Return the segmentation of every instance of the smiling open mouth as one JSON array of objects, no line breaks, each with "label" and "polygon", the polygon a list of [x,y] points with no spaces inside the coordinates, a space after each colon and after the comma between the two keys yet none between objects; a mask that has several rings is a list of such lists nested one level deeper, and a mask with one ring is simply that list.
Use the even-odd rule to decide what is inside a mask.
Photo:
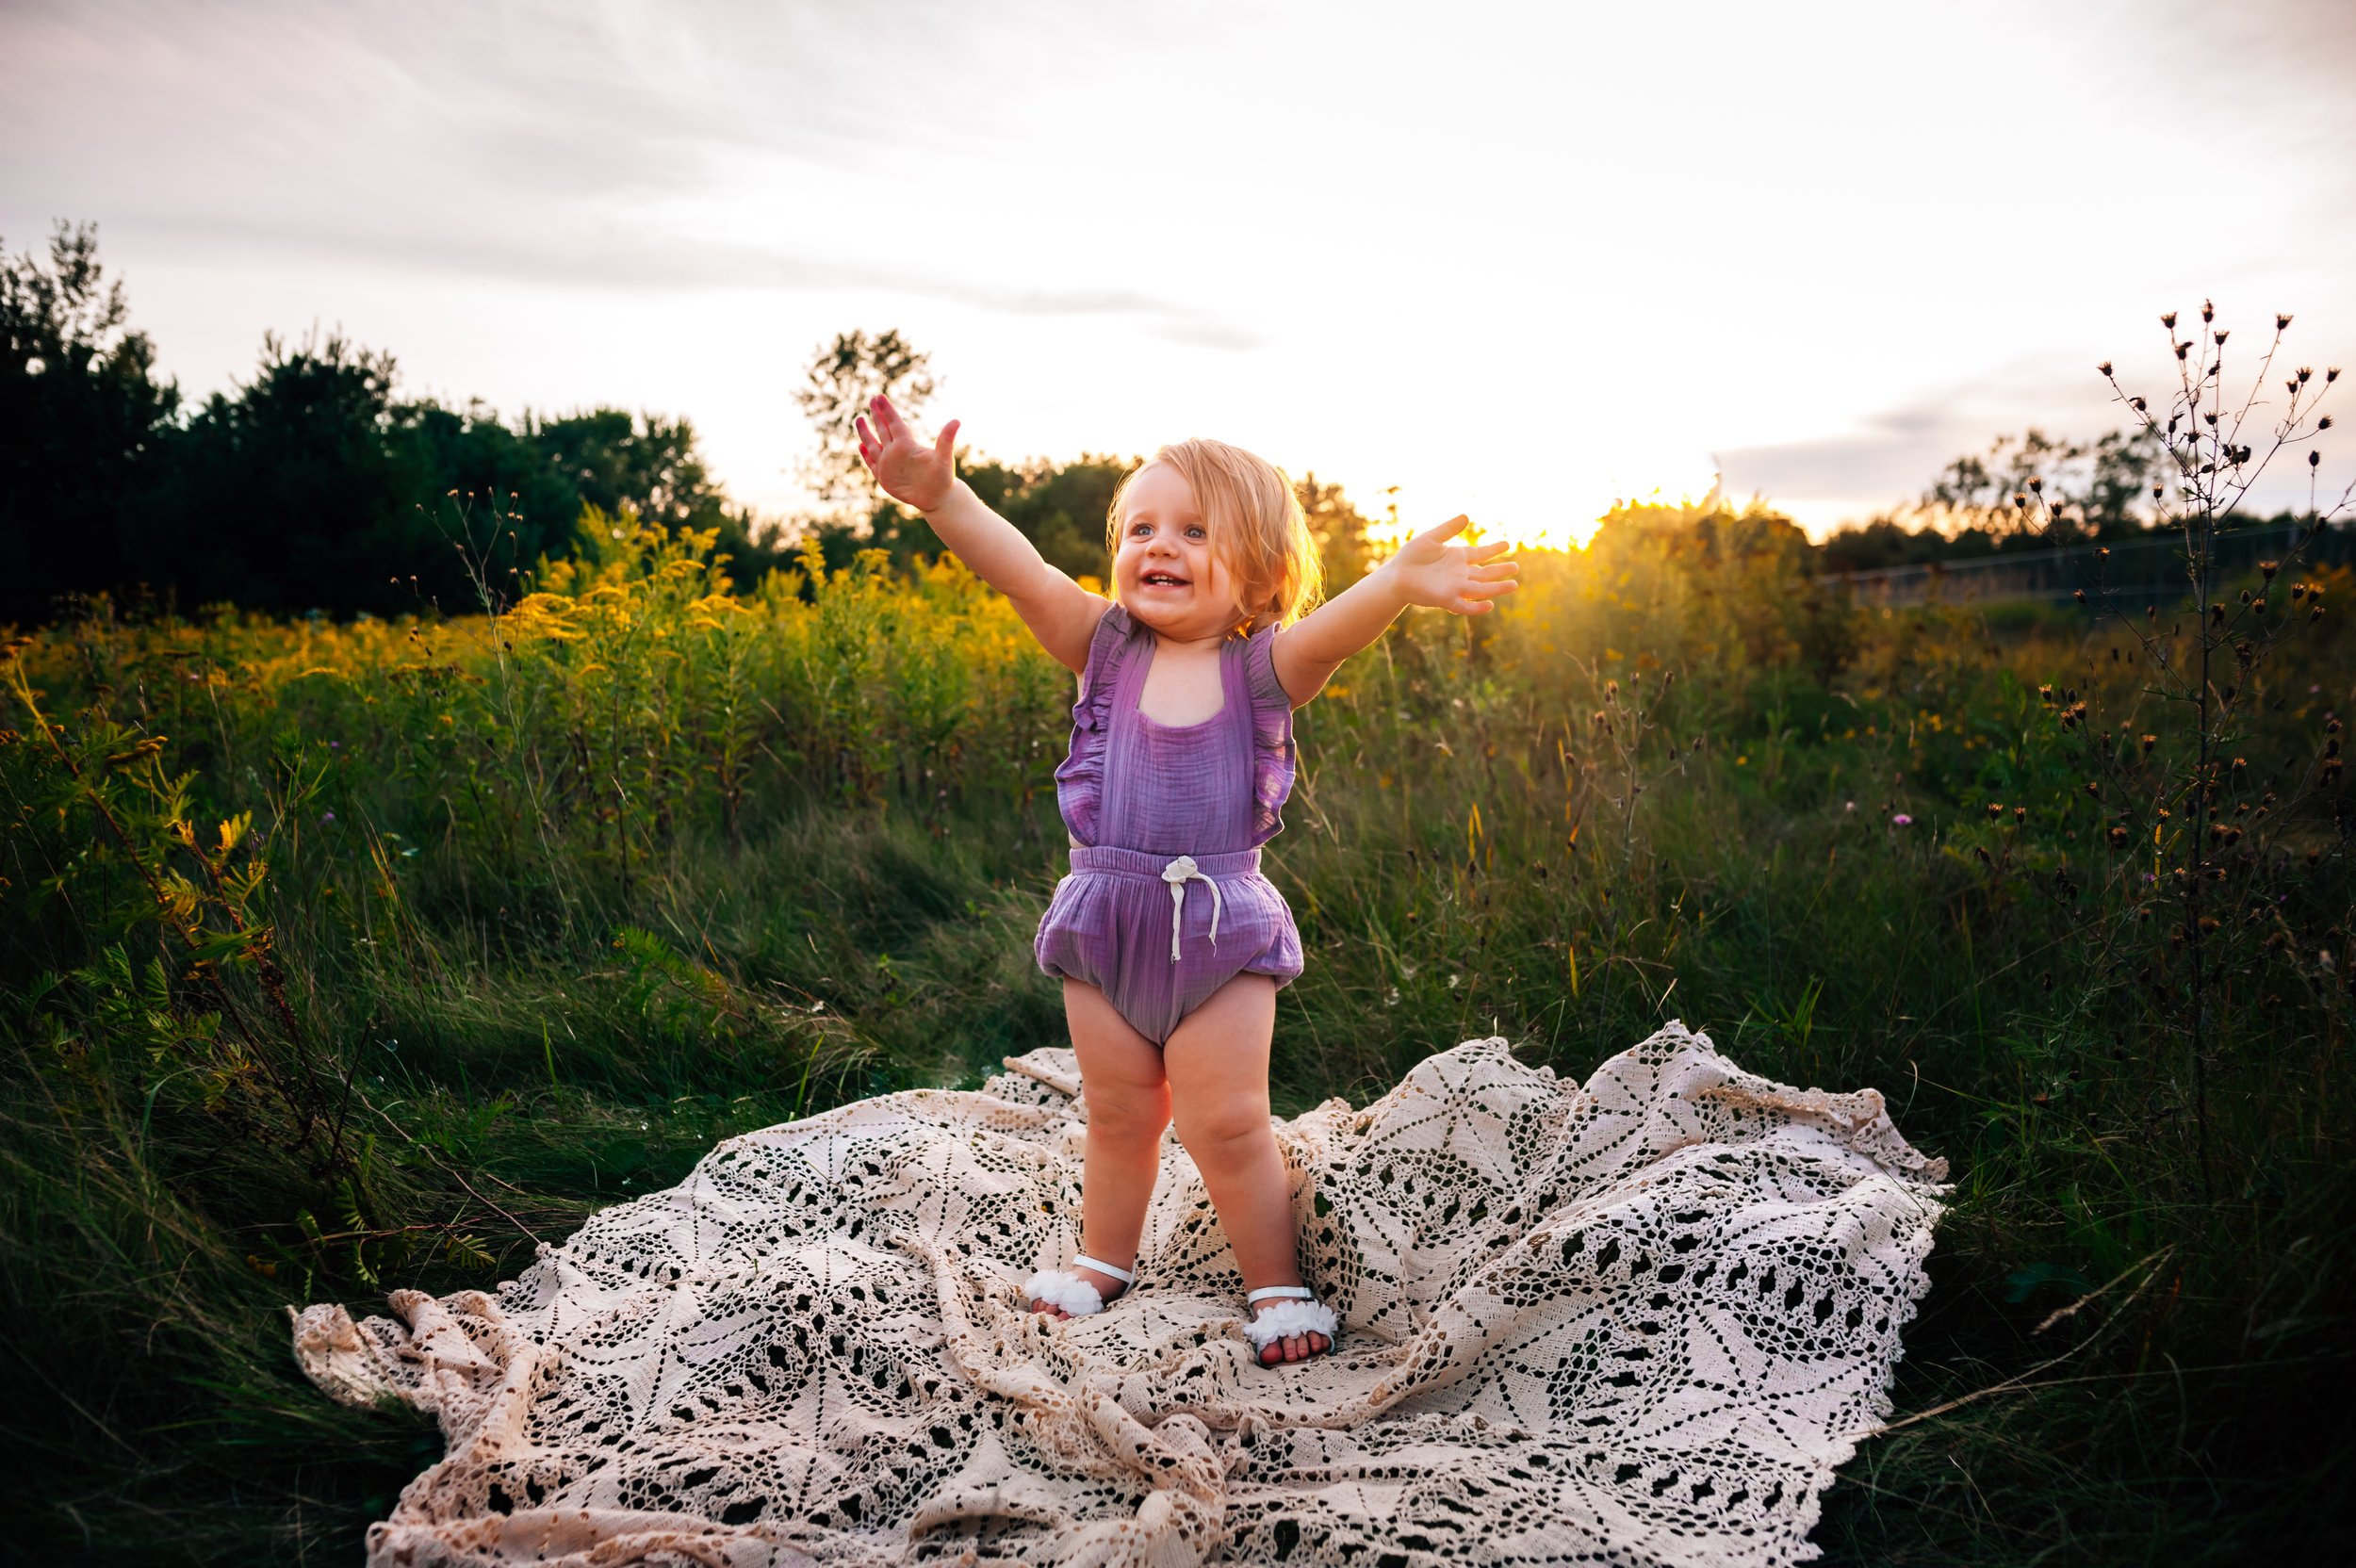
[{"label": "smiling open mouth", "polygon": [[1166,572],[1155,571],[1143,574],[1140,579],[1140,584],[1150,586],[1186,586],[1186,580]]}]

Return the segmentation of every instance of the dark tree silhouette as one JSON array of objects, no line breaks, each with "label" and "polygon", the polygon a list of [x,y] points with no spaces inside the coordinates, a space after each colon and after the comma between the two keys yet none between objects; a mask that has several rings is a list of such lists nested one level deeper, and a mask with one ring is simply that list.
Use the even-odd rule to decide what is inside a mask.
[{"label": "dark tree silhouette", "polygon": [[125,329],[127,305],[122,282],[107,283],[96,256],[96,225],[59,222],[52,235],[45,265],[30,254],[9,257],[0,245],[0,539],[6,539],[9,569],[0,576],[0,620],[29,623],[48,617],[58,596],[117,582],[130,572],[118,542],[124,501],[150,480],[160,460],[158,447],[181,400],[175,384],[155,378],[154,346],[144,334]]}]

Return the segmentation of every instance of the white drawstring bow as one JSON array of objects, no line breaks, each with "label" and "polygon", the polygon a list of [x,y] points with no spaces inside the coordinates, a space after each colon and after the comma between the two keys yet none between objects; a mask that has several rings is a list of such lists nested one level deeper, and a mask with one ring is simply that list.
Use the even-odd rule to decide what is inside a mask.
[{"label": "white drawstring bow", "polygon": [[1192,856],[1181,856],[1167,863],[1161,874],[1171,893],[1173,907],[1171,959],[1175,963],[1181,958],[1181,940],[1186,882],[1190,879],[1203,881],[1210,889],[1214,902],[1209,936],[1212,945],[1216,947],[1217,932],[1222,906],[1222,897],[1217,882],[1200,872]]}]

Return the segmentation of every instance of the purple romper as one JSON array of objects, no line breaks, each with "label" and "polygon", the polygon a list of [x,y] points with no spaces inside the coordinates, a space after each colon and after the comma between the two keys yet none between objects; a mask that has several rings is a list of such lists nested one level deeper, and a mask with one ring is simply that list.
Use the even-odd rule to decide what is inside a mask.
[{"label": "purple romper", "polygon": [[1145,1039],[1163,1046],[1181,1021],[1240,972],[1271,974],[1282,987],[1303,971],[1300,936],[1284,896],[1259,871],[1260,845],[1282,829],[1281,808],[1293,786],[1296,758],[1289,702],[1272,668],[1273,627],[1229,640],[1220,653],[1224,707],[1210,719],[1184,727],[1160,724],[1140,712],[1137,701],[1155,648],[1155,634],[1115,604],[1099,619],[1083,673],[1069,756],[1055,772],[1059,808],[1072,841],[1070,874],[1059,881],[1036,939],[1035,956],[1042,972],[1096,986]]}]

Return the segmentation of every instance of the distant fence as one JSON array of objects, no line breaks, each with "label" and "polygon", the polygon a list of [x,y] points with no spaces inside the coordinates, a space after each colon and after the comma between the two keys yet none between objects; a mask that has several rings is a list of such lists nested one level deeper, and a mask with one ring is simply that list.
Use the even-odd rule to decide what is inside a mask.
[{"label": "distant fence", "polygon": [[[2175,604],[2188,593],[2184,546],[2181,534],[2159,534],[2044,550],[2009,552],[1957,561],[1822,575],[1815,580],[1820,586],[1848,588],[1860,603],[1895,609],[1935,603],[2069,603],[2080,589],[2100,605],[2107,598],[2123,607]],[[2304,525],[2278,523],[2235,530],[2217,535],[2211,549],[2222,583],[2231,583],[2253,572],[2259,561],[2282,557]],[[2356,562],[2356,526],[2344,522],[2328,526],[2301,556],[2300,568]]]}]

